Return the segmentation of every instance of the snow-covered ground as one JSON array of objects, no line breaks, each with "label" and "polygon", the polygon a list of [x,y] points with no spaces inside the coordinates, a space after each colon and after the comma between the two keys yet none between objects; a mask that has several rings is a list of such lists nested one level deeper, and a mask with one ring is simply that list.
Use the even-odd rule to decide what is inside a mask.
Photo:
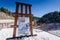
[{"label": "snow-covered ground", "polygon": [[50,33],[60,37],[60,30],[53,30],[51,31],[47,31]]},{"label": "snow-covered ground", "polygon": [[[0,30],[0,40],[7,40],[5,39],[13,36],[13,28],[2,28],[4,29]],[[15,34],[18,34],[18,30],[17,33]]]},{"label": "snow-covered ground", "polygon": [[[60,37],[53,35],[41,30],[37,29],[33,29],[33,33],[36,34],[37,34],[37,36],[31,37],[27,37],[20,39],[23,40],[60,40]],[[0,31],[0,40],[7,40],[5,39],[13,36],[13,28],[5,28],[1,30]],[[16,33],[18,37],[18,28],[17,30],[17,33]],[[18,40],[19,40],[19,39],[18,38]]]}]

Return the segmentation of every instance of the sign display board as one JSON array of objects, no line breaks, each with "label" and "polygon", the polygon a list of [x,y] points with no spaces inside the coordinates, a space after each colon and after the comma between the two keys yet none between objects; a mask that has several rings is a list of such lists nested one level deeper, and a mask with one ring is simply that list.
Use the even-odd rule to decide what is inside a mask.
[{"label": "sign display board", "polygon": [[28,35],[29,33],[29,18],[27,17],[18,17],[18,25],[19,25],[18,29],[18,33],[19,37],[21,35]]}]

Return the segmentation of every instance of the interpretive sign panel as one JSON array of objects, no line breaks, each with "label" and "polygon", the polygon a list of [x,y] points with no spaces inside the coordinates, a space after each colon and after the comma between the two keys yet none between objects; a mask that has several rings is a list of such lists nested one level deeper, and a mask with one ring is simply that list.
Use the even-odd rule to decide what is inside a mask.
[{"label": "interpretive sign panel", "polygon": [[[18,25],[19,25],[18,29],[18,33],[19,37],[21,35],[28,35],[29,33],[29,21],[28,23],[29,19],[28,17],[19,17],[18,20]],[[26,19],[27,19],[27,20],[26,21]]]}]

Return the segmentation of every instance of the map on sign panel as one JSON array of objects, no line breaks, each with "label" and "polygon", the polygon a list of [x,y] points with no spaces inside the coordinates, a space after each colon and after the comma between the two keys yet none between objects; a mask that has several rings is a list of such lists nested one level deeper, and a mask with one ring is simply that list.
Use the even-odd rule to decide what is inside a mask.
[{"label": "map on sign panel", "polygon": [[19,25],[18,29],[18,33],[19,37],[21,35],[28,35],[29,33],[29,18],[27,17],[19,17],[18,20],[18,25]]}]

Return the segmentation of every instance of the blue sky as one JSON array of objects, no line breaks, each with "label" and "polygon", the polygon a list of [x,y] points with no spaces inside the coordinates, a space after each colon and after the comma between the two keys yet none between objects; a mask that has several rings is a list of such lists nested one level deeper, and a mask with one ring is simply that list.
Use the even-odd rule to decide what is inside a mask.
[{"label": "blue sky", "polygon": [[15,2],[20,2],[32,4],[32,13],[34,16],[41,17],[47,13],[50,12],[56,11],[60,11],[60,0],[0,0],[0,7],[3,7],[7,9],[12,12],[15,12],[15,6],[16,8]]}]

